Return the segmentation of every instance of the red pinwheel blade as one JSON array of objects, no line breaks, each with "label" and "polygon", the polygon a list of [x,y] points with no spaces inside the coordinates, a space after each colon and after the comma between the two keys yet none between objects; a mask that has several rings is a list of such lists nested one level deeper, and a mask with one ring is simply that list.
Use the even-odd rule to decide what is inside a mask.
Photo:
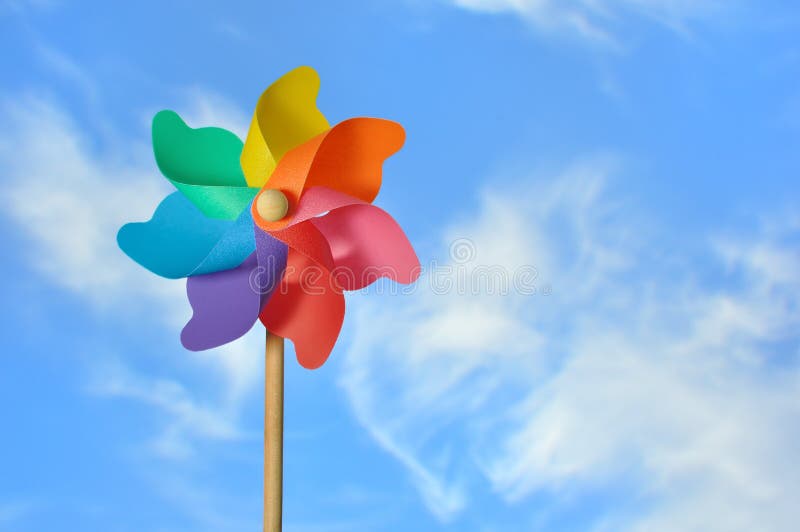
[{"label": "red pinwheel blade", "polygon": [[329,271],[301,253],[290,248],[285,272],[282,282],[260,314],[260,319],[268,330],[293,342],[299,364],[308,369],[316,369],[326,361],[336,341],[342,325],[345,309],[344,296],[333,280]]}]

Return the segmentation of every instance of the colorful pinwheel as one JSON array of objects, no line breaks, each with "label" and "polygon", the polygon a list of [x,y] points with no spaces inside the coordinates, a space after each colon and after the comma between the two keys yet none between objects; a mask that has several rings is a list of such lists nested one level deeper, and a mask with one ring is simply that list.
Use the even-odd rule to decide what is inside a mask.
[{"label": "colorful pinwheel", "polygon": [[213,127],[192,129],[173,111],[161,111],[153,119],[153,148],[159,169],[178,190],[163,200],[149,222],[126,224],[118,232],[118,243],[126,254],[154,273],[169,278],[187,278],[187,294],[194,314],[181,333],[182,344],[193,351],[217,347],[244,335],[260,317],[267,330],[265,369],[264,530],[281,530],[283,426],[283,338],[292,339],[299,362],[308,369],[323,365],[337,340],[346,309],[342,290],[359,290],[382,276],[404,283],[413,282],[420,273],[419,262],[403,231],[387,213],[371,204],[380,189],[383,161],[401,148],[405,136],[401,126],[391,121],[371,118],[353,118],[331,127],[315,105],[320,82],[315,70],[303,66],[283,76],[261,95],[244,145],[232,132]]},{"label": "colorful pinwheel", "polygon": [[299,362],[308,369],[322,366],[336,342],[344,316],[343,290],[359,290],[382,276],[403,283],[413,282],[419,273],[419,262],[404,233],[388,213],[370,204],[380,189],[382,162],[402,147],[405,133],[399,123],[373,118],[353,118],[331,127],[315,105],[320,80],[314,70],[303,66],[283,76],[260,96],[245,144],[232,133],[215,127],[192,129],[173,111],[161,111],[153,120],[153,147],[158,168],[178,189],[158,206],[150,222],[126,224],[118,233],[118,244],[130,257],[154,273],[169,278],[187,278],[187,293],[194,314],[181,333],[182,344],[193,351],[217,347],[244,335],[260,317],[268,331],[293,341]]}]

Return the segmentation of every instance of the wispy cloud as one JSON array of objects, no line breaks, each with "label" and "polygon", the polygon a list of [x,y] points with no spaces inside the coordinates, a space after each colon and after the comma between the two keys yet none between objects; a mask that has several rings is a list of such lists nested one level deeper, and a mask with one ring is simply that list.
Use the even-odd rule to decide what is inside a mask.
[{"label": "wispy cloud", "polygon": [[145,162],[141,145],[132,153],[92,154],[90,141],[69,117],[48,99],[28,95],[16,99],[6,98],[2,105],[3,124],[0,128],[0,161],[5,172],[6,185],[3,190],[2,199],[6,214],[20,226],[30,245],[25,250],[36,269],[56,284],[85,296],[97,305],[135,293],[141,293],[167,304],[178,287],[138,274],[117,248],[114,236],[118,228],[127,220],[147,219],[154,206],[168,190]]},{"label": "wispy cloud", "polygon": [[251,117],[242,110],[240,106],[236,105],[226,98],[204,88],[195,86],[180,90],[185,95],[181,100],[186,102],[181,111],[184,118],[191,127],[211,126],[220,127],[230,130],[243,139],[245,138]]},{"label": "wispy cloud", "polygon": [[60,50],[51,46],[40,40],[36,42],[34,47],[38,58],[50,71],[76,86],[93,104],[97,104],[98,94],[98,88],[93,78],[77,63],[70,57]]},{"label": "wispy cloud", "polygon": [[47,10],[54,8],[61,3],[56,0],[0,0],[0,14],[11,13],[24,13],[28,11]]},{"label": "wispy cloud", "polygon": [[251,37],[248,31],[241,24],[230,21],[221,21],[214,26],[214,30],[227,39],[232,39],[239,42],[244,42],[249,41]]},{"label": "wispy cloud", "polygon": [[[170,188],[159,175],[148,146],[147,129],[142,127],[142,138],[126,136],[120,146],[113,134],[101,148],[89,132],[49,96],[29,94],[4,98],[0,104],[0,165],[4,170],[1,200],[5,216],[16,226],[23,244],[19,249],[39,275],[55,289],[68,291],[83,297],[89,306],[111,316],[149,316],[176,336],[190,314],[184,282],[163,280],[138,267],[117,248],[115,234],[122,223],[147,219]],[[150,439],[131,443],[164,466],[148,481],[203,530],[243,530],[255,525],[239,517],[258,504],[253,501],[229,501],[206,481],[191,481],[191,472],[181,471],[202,443],[246,443],[251,437],[241,426],[246,400],[259,386],[263,360],[255,355],[263,350],[263,333],[256,330],[237,342],[201,353],[181,353],[183,370],[164,375],[165,367],[143,373],[133,369],[136,363],[117,358],[115,346],[98,347],[87,363],[88,392],[104,400],[116,400],[122,409],[126,400],[149,408],[156,430]],[[195,88],[185,109],[179,109],[193,126],[222,124],[241,132],[245,119],[235,105]],[[238,504],[248,507],[237,514],[230,509]],[[8,517],[16,506],[0,509]],[[88,353],[75,354],[77,360],[86,360]]]},{"label": "wispy cloud", "polygon": [[214,404],[208,399],[197,399],[179,382],[166,378],[154,378],[137,374],[119,360],[105,360],[98,367],[94,368],[89,387],[90,392],[99,396],[133,400],[149,406],[164,414],[166,421],[163,433],[157,436],[152,442],[151,448],[162,457],[183,459],[192,456],[193,452],[190,442],[195,438],[223,441],[239,440],[245,436],[236,425],[238,416],[232,403]]},{"label": "wispy cloud", "polygon": [[215,532],[236,532],[244,530],[257,530],[261,526],[259,513],[251,510],[258,506],[257,500],[261,498],[260,493],[245,497],[233,497],[228,494],[210,489],[202,483],[194,482],[183,476],[174,475],[161,471],[157,473],[148,473],[157,492],[165,499],[169,501],[193,522],[192,530]]},{"label": "wispy cloud", "polygon": [[[83,296],[89,304],[111,315],[130,313],[134,308],[162,318],[164,326],[177,333],[190,315],[183,282],[161,279],[138,267],[117,248],[115,234],[125,222],[149,219],[157,203],[169,192],[169,185],[159,176],[146,143],[146,129],[141,139],[129,139],[124,146],[113,145],[98,150],[84,130],[49,97],[23,95],[2,101],[2,124],[0,128],[0,165],[4,170],[4,186],[0,198],[6,215],[17,225],[25,243],[21,250],[40,274],[55,286]],[[257,386],[261,360],[251,355],[259,350],[253,338],[210,351],[195,354],[192,359],[211,374],[223,374],[223,393],[219,395],[227,408],[232,408]],[[199,105],[185,109],[193,125],[216,125],[213,120],[219,119],[230,125],[240,125],[244,115],[237,111],[228,115],[208,114],[209,100],[219,101],[219,97],[205,95],[197,88],[193,101]],[[209,421],[201,416],[183,416],[182,425]],[[132,393],[139,385],[127,388],[129,398],[145,400],[145,394]],[[235,110],[235,106],[227,102],[220,109]]]},{"label": "wispy cloud", "polygon": [[[552,293],[506,297],[476,294],[435,295],[430,288],[381,306],[358,300],[354,336],[341,380],[356,416],[381,447],[404,464],[430,510],[442,520],[454,520],[476,490],[476,474],[510,506],[532,501],[544,493],[567,502],[597,489],[612,490],[622,482],[633,482],[631,494],[597,514],[594,525],[627,530],[791,530],[794,510],[792,495],[800,484],[796,445],[800,415],[797,341],[800,322],[800,258],[796,219],[788,218],[754,226],[748,236],[738,233],[709,238],[706,256],[696,256],[673,246],[667,254],[657,237],[670,234],[627,206],[605,185],[615,166],[607,161],[594,160],[572,166],[551,180],[522,185],[508,193],[487,192],[482,195],[482,207],[470,223],[454,225],[446,234],[446,244],[456,236],[474,242],[474,264],[502,264],[509,272],[526,263],[537,266],[539,287],[550,286]],[[648,498],[648,504],[630,508],[629,499]],[[718,281],[699,283],[704,271]]]},{"label": "wispy cloud", "polygon": [[27,501],[16,501],[0,502],[0,524],[4,527],[10,527],[33,512],[36,506],[33,502]]},{"label": "wispy cloud", "polygon": [[718,0],[449,0],[455,6],[472,11],[491,14],[510,13],[519,16],[538,30],[551,34],[562,34],[572,35],[595,43],[617,46],[616,32],[626,21],[633,17],[648,19],[679,32],[686,32],[690,21],[708,18],[721,12],[723,8],[730,7],[730,2],[725,3]]}]

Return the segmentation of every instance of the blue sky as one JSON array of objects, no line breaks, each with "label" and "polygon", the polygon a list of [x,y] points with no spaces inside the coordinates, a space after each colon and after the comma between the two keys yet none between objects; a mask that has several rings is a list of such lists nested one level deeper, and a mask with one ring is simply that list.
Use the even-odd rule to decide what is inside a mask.
[{"label": "blue sky", "polygon": [[136,266],[116,248],[115,231],[126,221],[145,220],[169,189],[149,152],[149,120],[159,108],[177,109],[192,126],[220,125],[243,135],[259,92],[284,72],[307,63],[323,78],[319,106],[332,123],[361,114],[396,119],[406,127],[408,142],[386,165],[379,205],[391,212],[406,230],[425,266],[436,264],[446,279],[471,278],[482,265],[513,273],[535,269],[534,292],[441,291],[426,274],[408,294],[351,294],[342,336],[326,366],[313,372],[302,369],[287,349],[284,523],[287,531],[385,530],[544,531],[793,530],[800,479],[800,333],[800,87],[800,12],[794,2],[742,0],[472,0],[226,4],[206,2],[71,3],[54,0],[5,0],[0,3],[0,146],[3,322],[0,363],[0,528],[4,531],[236,531],[261,528],[262,329],[218,350],[193,354],[181,348],[178,333],[190,314],[182,282],[161,280]]}]

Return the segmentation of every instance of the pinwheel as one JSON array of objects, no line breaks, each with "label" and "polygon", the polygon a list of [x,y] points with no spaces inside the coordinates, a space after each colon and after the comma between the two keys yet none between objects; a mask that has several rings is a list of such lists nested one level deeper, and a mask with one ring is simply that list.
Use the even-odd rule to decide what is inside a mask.
[{"label": "pinwheel", "polygon": [[161,111],[154,117],[152,131],[155,160],[162,174],[178,189],[163,200],[149,222],[125,224],[117,234],[121,250],[153,273],[172,279],[187,278],[187,295],[194,314],[181,332],[181,342],[190,350],[212,349],[241,337],[260,319],[267,330],[265,428],[265,530],[281,529],[283,389],[283,337],[292,340],[299,363],[310,370],[325,363],[339,335],[345,312],[344,290],[360,290],[381,277],[411,284],[419,274],[419,260],[402,230],[389,214],[372,204],[380,187],[383,161],[401,148],[405,134],[399,123],[373,118],[352,118],[331,127],[315,105],[320,81],[314,69],[300,66],[275,82],[259,98],[245,143],[229,131],[214,127],[191,129],[174,111]]}]

